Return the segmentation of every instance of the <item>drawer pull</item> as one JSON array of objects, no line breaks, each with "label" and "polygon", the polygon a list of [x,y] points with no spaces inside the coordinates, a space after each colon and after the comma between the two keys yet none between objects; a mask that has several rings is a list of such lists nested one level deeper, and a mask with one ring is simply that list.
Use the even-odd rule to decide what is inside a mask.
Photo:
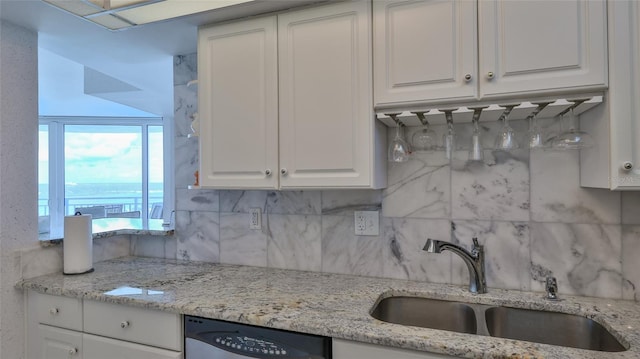
[{"label": "drawer pull", "polygon": [[68,352],[69,356],[72,356],[78,353],[80,351],[76,348],[70,348]]},{"label": "drawer pull", "polygon": [[51,315],[55,315],[59,314],[60,310],[57,308],[51,308],[50,311],[49,311]]},{"label": "drawer pull", "polygon": [[129,327],[130,325],[129,321],[122,321],[120,325],[122,329]]}]

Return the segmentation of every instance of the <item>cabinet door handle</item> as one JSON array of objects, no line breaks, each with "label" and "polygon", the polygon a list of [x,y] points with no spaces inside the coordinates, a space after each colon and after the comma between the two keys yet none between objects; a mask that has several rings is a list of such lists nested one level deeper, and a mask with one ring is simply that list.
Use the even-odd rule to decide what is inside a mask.
[{"label": "cabinet door handle", "polygon": [[59,314],[59,309],[57,308],[51,308],[50,310],[50,314],[52,315],[56,315]]},{"label": "cabinet door handle", "polygon": [[494,73],[490,71],[490,72],[487,73],[487,79],[492,80],[494,77]]},{"label": "cabinet door handle", "polygon": [[288,172],[286,168],[282,168],[280,171],[281,175],[286,176]]},{"label": "cabinet door handle", "polygon": [[76,348],[70,348],[68,352],[69,356],[71,356],[76,354],[80,351]]},{"label": "cabinet door handle", "polygon": [[122,329],[129,327],[130,325],[129,321],[122,321],[120,325]]},{"label": "cabinet door handle", "polygon": [[267,176],[271,176],[272,172],[270,169],[266,169],[265,171],[265,175]]},{"label": "cabinet door handle", "polygon": [[464,77],[465,81],[468,82],[472,80],[472,75],[470,74],[466,74]]},{"label": "cabinet door handle", "polygon": [[632,162],[627,161],[622,164],[622,166],[623,170],[628,171],[632,170],[633,169],[633,165]]}]

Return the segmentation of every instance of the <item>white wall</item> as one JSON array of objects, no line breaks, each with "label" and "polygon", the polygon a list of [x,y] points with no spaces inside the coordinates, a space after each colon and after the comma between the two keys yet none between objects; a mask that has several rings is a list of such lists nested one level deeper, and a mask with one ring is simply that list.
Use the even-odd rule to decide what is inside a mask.
[{"label": "white wall", "polygon": [[24,316],[22,291],[16,290],[13,285],[20,279],[21,265],[15,254],[16,250],[37,244],[37,170],[35,158],[37,158],[38,93],[37,70],[37,34],[3,21],[0,24],[0,358],[18,359],[23,357],[24,341]]}]

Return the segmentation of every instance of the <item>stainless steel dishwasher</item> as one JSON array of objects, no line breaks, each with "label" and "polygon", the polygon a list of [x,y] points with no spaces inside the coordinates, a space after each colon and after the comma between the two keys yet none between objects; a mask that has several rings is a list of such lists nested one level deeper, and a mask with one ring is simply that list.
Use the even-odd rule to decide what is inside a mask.
[{"label": "stainless steel dishwasher", "polygon": [[190,316],[184,316],[185,330],[185,359],[228,359],[251,358],[267,359],[284,358],[309,359],[331,359],[331,338],[241,324]]}]

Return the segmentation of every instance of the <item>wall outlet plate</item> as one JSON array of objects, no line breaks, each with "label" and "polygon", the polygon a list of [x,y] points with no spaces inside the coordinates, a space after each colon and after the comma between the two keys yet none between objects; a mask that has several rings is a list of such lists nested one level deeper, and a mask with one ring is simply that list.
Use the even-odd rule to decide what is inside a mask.
[{"label": "wall outlet plate", "polygon": [[379,211],[354,211],[355,229],[355,235],[375,236],[379,236]]},{"label": "wall outlet plate", "polygon": [[262,212],[261,208],[250,208],[249,211],[250,216],[249,221],[249,229],[255,229],[257,230],[261,229],[261,216]]}]

